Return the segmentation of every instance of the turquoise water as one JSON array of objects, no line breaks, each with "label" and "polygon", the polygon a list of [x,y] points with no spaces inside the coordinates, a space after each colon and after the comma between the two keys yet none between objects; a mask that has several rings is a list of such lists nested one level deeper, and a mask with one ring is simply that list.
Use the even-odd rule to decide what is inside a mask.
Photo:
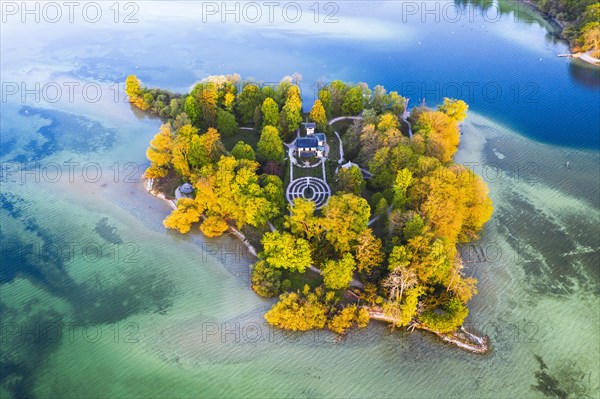
[{"label": "turquoise water", "polygon": [[[139,2],[138,23],[114,23],[107,4],[101,22],[23,24],[11,18],[1,28],[3,98],[1,115],[2,147],[0,306],[1,310],[0,397],[322,397],[600,397],[599,212],[600,72],[575,61],[554,56],[568,51],[566,44],[552,37],[541,17],[526,23],[507,12],[497,21],[474,6],[472,23],[467,17],[456,23],[418,15],[406,17],[406,2],[339,3],[338,22],[330,24],[315,21],[309,3],[301,3],[304,18],[294,25],[278,17],[272,23],[221,23],[218,14],[204,22],[200,3]],[[164,230],[160,221],[171,211],[165,203],[147,194],[139,177],[145,166],[145,148],[161,122],[133,111],[114,84],[134,72],[147,84],[183,91],[206,75],[235,72],[269,83],[294,72],[301,72],[305,105],[313,101],[314,82],[337,79],[381,85],[431,105],[458,88],[473,110],[464,125],[458,160],[469,165],[488,182],[496,211],[479,243],[464,249],[468,273],[479,278],[479,294],[470,302],[469,328],[490,335],[495,350],[488,356],[475,356],[444,345],[428,334],[391,331],[377,322],[339,342],[329,333],[288,334],[265,326],[262,316],[271,304],[250,292],[248,276],[249,257],[233,237],[207,240],[198,233],[183,237]],[[49,86],[38,102],[33,96],[7,95],[8,82],[36,87],[55,82],[64,89],[59,101],[53,102]],[[93,103],[93,92],[75,91],[71,102],[64,87],[71,82],[99,87],[103,96]]]}]

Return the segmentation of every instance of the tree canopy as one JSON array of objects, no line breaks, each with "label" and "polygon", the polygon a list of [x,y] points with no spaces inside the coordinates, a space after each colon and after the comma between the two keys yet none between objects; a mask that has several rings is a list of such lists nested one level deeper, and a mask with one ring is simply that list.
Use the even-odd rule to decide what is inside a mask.
[{"label": "tree canopy", "polygon": [[362,172],[357,166],[352,166],[348,168],[342,168],[340,167],[336,175],[335,184],[338,191],[349,193],[357,195],[360,195],[364,189],[366,185]]},{"label": "tree canopy", "polygon": [[272,98],[268,97],[264,100],[261,108],[262,114],[262,123],[265,125],[278,126],[279,120],[279,108],[276,102]]},{"label": "tree canopy", "polygon": [[323,225],[327,231],[326,238],[338,252],[342,253],[350,251],[355,244],[359,234],[366,229],[370,214],[370,207],[365,199],[352,194],[339,194],[331,197],[328,203],[323,209]]},{"label": "tree canopy", "polygon": [[261,257],[270,265],[277,268],[287,269],[303,273],[312,262],[310,247],[308,241],[294,236],[286,232],[282,233],[276,232],[269,232],[264,235],[262,241],[264,247],[264,251]]},{"label": "tree canopy", "polygon": [[264,162],[273,161],[279,163],[283,161],[284,155],[283,143],[279,135],[277,128],[268,125],[263,128],[257,147],[257,154],[259,161]]},{"label": "tree canopy", "polygon": [[328,123],[326,112],[324,107],[320,99],[316,99],[314,103],[312,108],[310,112],[310,118],[317,124],[317,128],[321,131],[325,131],[327,128],[327,121]]},{"label": "tree canopy", "polygon": [[336,290],[339,289],[347,288],[353,278],[353,274],[356,268],[356,262],[351,253],[345,253],[341,259],[337,260],[328,260],[325,264],[322,270],[322,275],[323,273],[325,287]]}]

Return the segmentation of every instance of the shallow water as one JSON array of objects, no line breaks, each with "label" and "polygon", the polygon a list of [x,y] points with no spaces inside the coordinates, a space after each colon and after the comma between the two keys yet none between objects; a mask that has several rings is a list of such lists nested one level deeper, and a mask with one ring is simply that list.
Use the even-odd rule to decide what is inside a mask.
[{"label": "shallow water", "polygon": [[[96,24],[25,24],[10,22],[2,25],[2,82],[42,83],[97,82],[103,95],[96,103],[78,89],[72,102],[64,95],[55,103],[19,95],[3,98],[1,115],[2,147],[0,308],[2,316],[1,397],[302,397],[600,397],[599,241],[600,214],[598,145],[600,88],[598,72],[570,60],[556,58],[567,46],[548,35],[545,24],[521,22],[508,13],[495,23],[475,12],[475,20],[456,23],[412,17],[403,22],[403,2],[341,3],[336,24],[313,23],[308,4],[302,3],[306,17],[295,26],[279,19],[273,24],[223,24],[213,19],[203,24],[198,4],[139,2],[138,24],[115,24],[109,19]],[[488,91],[475,91],[469,101],[473,111],[465,122],[458,161],[472,166],[488,183],[496,210],[480,241],[464,249],[469,273],[479,278],[479,294],[470,302],[469,328],[490,335],[494,349],[488,356],[475,356],[442,344],[429,334],[392,331],[377,322],[339,342],[328,332],[289,334],[265,326],[262,315],[272,304],[250,292],[248,277],[249,258],[240,243],[230,237],[208,240],[197,233],[183,237],[165,230],[161,223],[171,208],[145,192],[140,176],[146,164],[145,148],[161,122],[133,111],[114,84],[133,71],[149,85],[184,91],[195,81],[209,74],[236,72],[269,82],[296,71],[302,73],[305,104],[312,102],[312,83],[320,78],[379,83],[410,97],[414,105],[424,96],[432,106],[453,88],[474,82],[480,87],[500,85],[503,95],[491,102]]]}]

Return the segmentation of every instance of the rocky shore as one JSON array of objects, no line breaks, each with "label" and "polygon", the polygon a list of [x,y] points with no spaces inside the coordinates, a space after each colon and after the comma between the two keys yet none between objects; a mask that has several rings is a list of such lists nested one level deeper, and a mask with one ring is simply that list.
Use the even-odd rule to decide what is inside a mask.
[{"label": "rocky shore", "polygon": [[[443,340],[443,341],[456,346],[462,349],[473,353],[482,354],[488,353],[491,349],[488,336],[480,337],[468,331],[461,327],[459,330],[448,333],[443,333],[429,328],[417,321],[412,321],[407,328],[411,329],[419,329],[431,332]],[[371,319],[393,323],[394,323],[398,320],[384,314],[382,310],[378,308],[370,308],[369,313]]]}]

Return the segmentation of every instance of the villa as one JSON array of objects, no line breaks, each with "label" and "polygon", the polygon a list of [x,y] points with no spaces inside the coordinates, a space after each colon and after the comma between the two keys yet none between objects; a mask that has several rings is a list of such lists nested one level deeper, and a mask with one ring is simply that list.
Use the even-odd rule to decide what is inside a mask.
[{"label": "villa", "polygon": [[304,158],[309,158],[314,157],[323,158],[325,155],[325,151],[326,137],[324,133],[315,133],[316,123],[304,123],[307,135],[306,137],[300,137],[296,139],[296,150],[299,157]]},{"label": "villa", "polygon": [[316,128],[316,123],[312,122],[307,122],[305,123],[304,123],[306,131],[306,133],[308,136],[313,135]]}]

